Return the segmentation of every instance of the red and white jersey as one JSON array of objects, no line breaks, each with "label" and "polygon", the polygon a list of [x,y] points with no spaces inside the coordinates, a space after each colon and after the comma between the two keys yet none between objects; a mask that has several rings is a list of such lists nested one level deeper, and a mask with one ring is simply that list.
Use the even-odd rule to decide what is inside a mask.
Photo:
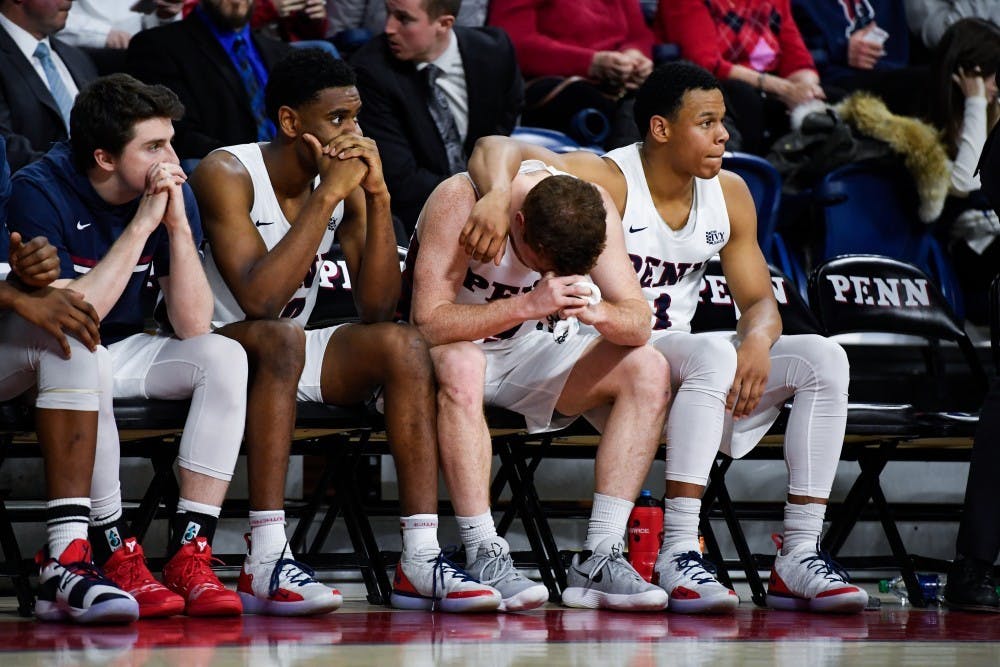
[{"label": "red and white jersey", "polygon": [[[272,250],[291,228],[281,209],[272,187],[259,145],[254,143],[219,148],[232,154],[243,164],[250,176],[253,184],[253,204],[249,214],[268,251]],[[280,317],[293,319],[303,326],[307,323],[316,301],[319,288],[318,274],[323,262],[322,256],[329,252],[334,240],[336,230],[344,216],[344,203],[340,202],[336,207],[317,250],[315,258],[303,280],[281,312]],[[217,328],[233,322],[245,319],[245,315],[220,274],[213,258],[210,246],[206,243],[204,257],[205,271],[215,298],[213,325]]]},{"label": "red and white jersey", "polygon": [[644,295],[653,311],[653,330],[690,331],[691,322],[697,307],[706,263],[721,250],[730,237],[730,223],[723,193],[718,177],[706,180],[695,178],[692,206],[686,224],[678,230],[671,229],[658,213],[647,184],[639,149],[639,143],[609,151],[605,156],[616,163],[624,175],[627,187],[627,200],[622,220],[627,250],[636,272]]}]

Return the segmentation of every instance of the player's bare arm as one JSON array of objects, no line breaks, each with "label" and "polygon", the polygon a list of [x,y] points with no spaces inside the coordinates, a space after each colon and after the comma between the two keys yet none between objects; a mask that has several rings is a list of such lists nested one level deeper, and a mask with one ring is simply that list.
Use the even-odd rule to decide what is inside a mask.
[{"label": "player's bare arm", "polygon": [[502,136],[490,136],[479,139],[469,161],[469,173],[480,194],[480,198],[463,228],[459,241],[469,255],[480,261],[500,261],[506,246],[506,236],[509,228],[510,186],[523,160],[539,159],[546,164],[606,188],[613,196],[617,210],[623,210],[625,198],[625,185],[616,168],[598,156],[586,151],[558,154],[541,147]]},{"label": "player's bare arm", "polygon": [[460,245],[455,241],[462,229],[475,202],[475,193],[465,176],[457,175],[442,182],[431,195],[418,221],[420,250],[416,261],[414,283],[422,287],[413,294],[412,320],[431,346],[461,341],[472,341],[495,335],[528,320],[542,319],[553,313],[579,304],[579,297],[585,295],[585,289],[573,286],[582,276],[557,277],[547,274],[531,292],[482,304],[469,305],[456,303],[457,294],[466,276],[469,259]]},{"label": "player's bare arm", "polygon": [[621,220],[607,191],[599,187],[607,213],[606,219],[607,231],[605,247],[591,273],[591,278],[601,291],[603,300],[594,306],[585,305],[564,309],[561,314],[566,317],[575,316],[582,322],[593,326],[610,342],[625,346],[637,346],[645,344],[651,333],[651,309],[643,296],[634,270],[627,254]]},{"label": "player's bare arm", "polygon": [[325,154],[317,139],[307,134],[313,157],[320,171],[320,185],[297,200],[282,200],[282,208],[292,227],[269,253],[249,214],[253,203],[253,187],[248,173],[236,157],[224,151],[214,152],[202,161],[192,178],[192,185],[199,203],[205,233],[220,273],[243,311],[252,319],[276,319],[306,275],[335,208],[360,182],[367,168],[360,160],[338,161]]},{"label": "player's bare arm", "polygon": [[211,329],[211,320],[214,304],[212,292],[208,282],[186,213],[183,191],[180,185],[175,183],[168,187],[168,200],[163,222],[168,234],[170,261],[170,274],[157,277],[157,282],[163,293],[169,319],[175,336],[184,339],[208,333]]},{"label": "player's bare arm", "polygon": [[345,257],[353,288],[353,296],[360,320],[365,323],[387,321],[394,316],[401,288],[401,279],[395,235],[392,225],[389,194],[383,176],[381,161],[374,141],[358,134],[346,133],[335,138],[324,150],[336,160],[360,160],[369,167],[365,177],[345,201],[344,217],[337,231],[337,237]]},{"label": "player's bare arm", "polygon": [[722,170],[720,178],[730,218],[731,237],[720,253],[724,273],[730,290],[741,315],[737,328],[737,370],[733,385],[727,398],[727,409],[732,409],[734,418],[748,416],[756,407],[763,393],[770,369],[770,348],[781,334],[782,325],[771,285],[770,274],[756,238],[756,215],[753,200],[746,185],[740,177]]},{"label": "player's bare arm", "polygon": [[53,287],[70,287],[81,294],[95,309],[102,320],[118,301],[130,278],[148,238],[162,222],[166,211],[169,197],[168,190],[170,186],[183,184],[187,179],[179,165],[168,162],[160,162],[152,165],[146,175],[146,186],[135,215],[126,228],[99,263],[83,276],[75,279],[61,279],[52,283]]}]

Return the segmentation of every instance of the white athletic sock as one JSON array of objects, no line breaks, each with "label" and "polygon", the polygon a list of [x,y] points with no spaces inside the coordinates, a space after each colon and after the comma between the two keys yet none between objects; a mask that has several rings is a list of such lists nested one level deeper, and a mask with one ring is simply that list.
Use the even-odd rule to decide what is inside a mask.
[{"label": "white athletic sock", "polygon": [[699,552],[698,530],[700,519],[701,500],[696,498],[679,497],[665,500],[664,507],[663,542],[660,550],[660,554],[670,554],[691,551]]},{"label": "white athletic sock", "polygon": [[609,537],[613,537],[617,540],[624,540],[629,515],[634,505],[631,501],[594,492],[593,498],[593,506],[588,525],[588,529],[585,544],[585,550],[592,551]]},{"label": "white athletic sock", "polygon": [[88,532],[90,505],[90,498],[76,497],[78,498],[63,498],[47,501],[46,506],[46,524],[49,553],[52,558],[58,559],[69,544],[76,539],[88,539]]},{"label": "white athletic sock", "polygon": [[122,506],[120,484],[116,487],[114,492],[102,498],[93,499],[90,504],[90,525],[95,527],[111,525],[123,516]]},{"label": "white athletic sock", "polygon": [[437,538],[438,522],[438,514],[416,514],[406,517],[400,517],[400,528],[402,536],[403,557],[413,557],[420,553],[437,553],[441,550]]},{"label": "white athletic sock", "polygon": [[487,539],[498,536],[491,511],[488,510],[482,514],[470,517],[456,516],[460,535],[466,551],[466,565],[470,566],[475,561],[479,544]]},{"label": "white athletic sock", "polygon": [[[251,549],[255,558],[269,560],[269,556],[280,556],[286,545],[287,539],[285,531],[285,512],[281,510],[270,510],[258,511],[250,510],[249,515],[249,524],[251,528]],[[289,552],[286,557],[293,557]]]},{"label": "white athletic sock", "polygon": [[784,531],[781,551],[782,555],[787,555],[803,545],[816,546],[821,535],[826,508],[824,504],[815,503],[803,504],[794,504],[786,502],[784,513]]}]

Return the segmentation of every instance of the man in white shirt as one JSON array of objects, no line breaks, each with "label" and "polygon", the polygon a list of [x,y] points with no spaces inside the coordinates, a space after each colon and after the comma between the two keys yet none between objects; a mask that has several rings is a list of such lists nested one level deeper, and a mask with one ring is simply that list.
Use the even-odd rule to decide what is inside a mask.
[{"label": "man in white shirt", "polygon": [[92,62],[79,50],[51,37],[65,26],[69,7],[59,8],[44,0],[0,0],[0,136],[6,138],[9,164],[13,171],[40,157],[56,142],[67,138],[69,113],[79,89],[97,77],[97,72]]}]

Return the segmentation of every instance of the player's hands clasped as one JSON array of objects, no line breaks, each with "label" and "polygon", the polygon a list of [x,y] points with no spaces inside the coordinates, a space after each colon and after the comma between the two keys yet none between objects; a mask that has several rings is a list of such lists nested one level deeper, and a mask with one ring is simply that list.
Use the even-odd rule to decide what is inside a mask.
[{"label": "player's hands clasped", "polygon": [[548,271],[525,297],[530,306],[530,311],[526,319],[544,319],[556,313],[562,319],[575,315],[583,323],[591,324],[591,309],[586,298],[590,296],[589,288],[573,284],[587,280],[582,276],[577,275],[565,276],[558,276]]}]

